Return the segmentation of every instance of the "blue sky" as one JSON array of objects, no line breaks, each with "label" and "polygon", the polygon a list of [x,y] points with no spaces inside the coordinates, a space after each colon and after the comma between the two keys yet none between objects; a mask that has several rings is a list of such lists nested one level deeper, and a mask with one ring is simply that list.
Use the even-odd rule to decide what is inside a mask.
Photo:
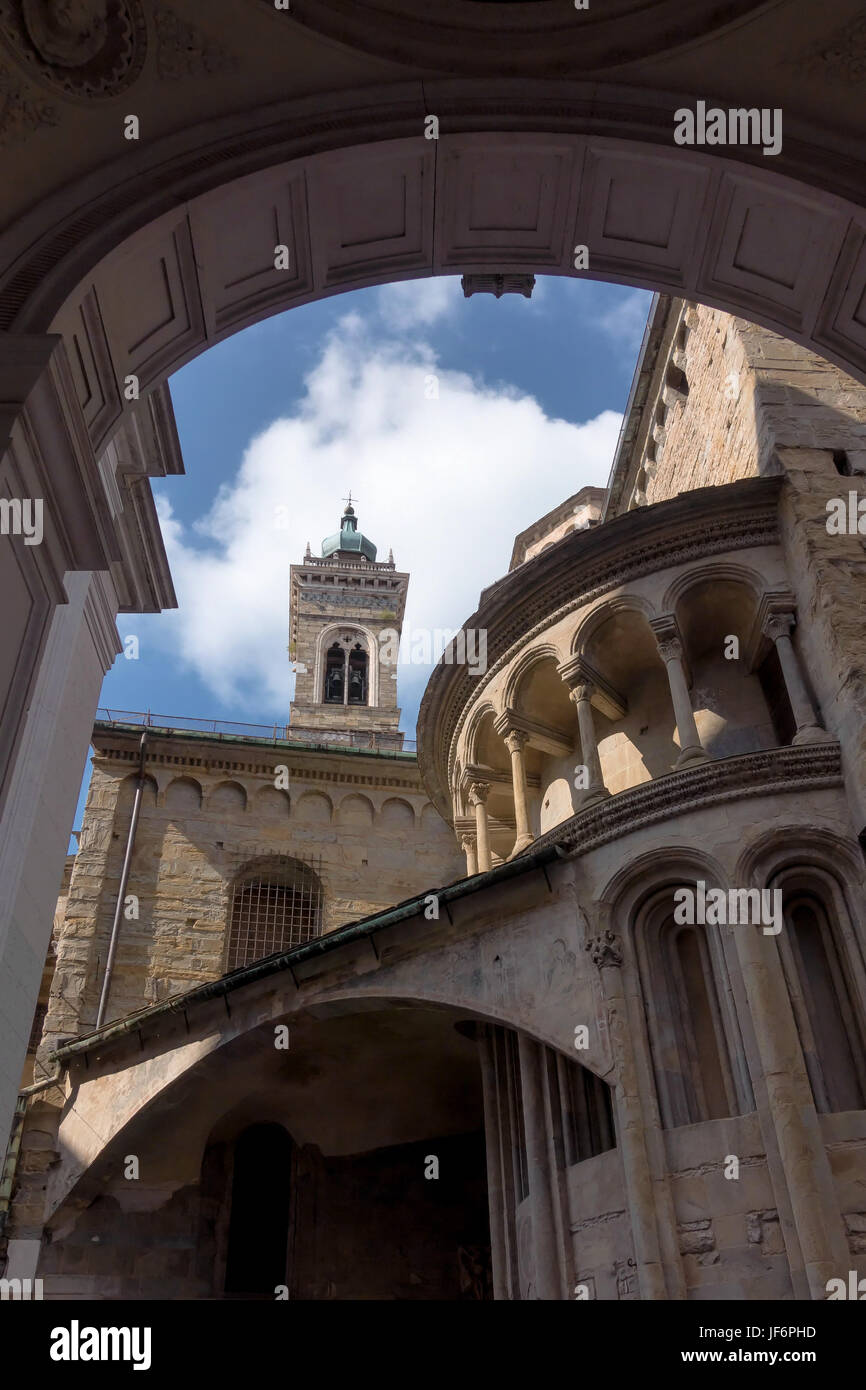
[{"label": "blue sky", "polygon": [[[362,530],[412,576],[407,611],[409,627],[456,628],[474,610],[480,590],[506,571],[515,534],[584,484],[605,484],[650,302],[647,292],[589,281],[540,277],[532,297],[476,295],[465,300],[458,278],[415,281],[340,295],[284,313],[237,334],[187,365],[169,381],[187,474],[153,484],[180,609],[160,615],[120,617],[120,635],[138,637],[138,660],[119,657],[103,684],[102,707],[267,724],[286,723],[293,682],[287,653],[289,565],[338,528],[343,499],[351,487]],[[400,663],[398,690],[406,735],[413,738],[417,709],[430,669]]]}]

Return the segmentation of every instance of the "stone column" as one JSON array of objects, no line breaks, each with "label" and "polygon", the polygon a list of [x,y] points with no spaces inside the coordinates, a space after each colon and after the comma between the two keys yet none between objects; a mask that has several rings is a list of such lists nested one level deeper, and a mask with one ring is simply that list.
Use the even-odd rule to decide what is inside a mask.
[{"label": "stone column", "polygon": [[477,859],[477,871],[482,873],[488,871],[492,866],[492,862],[489,841],[489,834],[487,808],[486,804],[490,789],[490,783],[476,782],[470,786],[469,799],[470,805],[474,808],[476,821]]},{"label": "stone column", "polygon": [[528,736],[523,730],[511,729],[505,735],[505,742],[511,758],[516,827],[516,837],[514,853],[518,853],[532,843],[534,838],[530,830],[529,819],[526,774],[523,750],[528,740]]},{"label": "stone column", "polygon": [[570,687],[570,696],[576,707],[579,731],[582,763],[587,768],[588,782],[586,793],[581,805],[610,796],[610,794],[604,783],[595,732],[591,701],[594,688],[590,682],[580,678]]},{"label": "stone column", "polygon": [[502,1139],[499,1100],[490,1025],[479,1024],[476,1031],[481,1067],[487,1167],[487,1177],[494,1300],[508,1300],[511,1295],[511,1281],[509,1276],[508,1241],[508,1220],[506,1196],[502,1179],[501,1158]]},{"label": "stone column", "polygon": [[774,642],[785,682],[786,689],[796,725],[796,731],[793,741],[795,745],[829,740],[833,737],[820,726],[800,669],[800,665],[790,637],[794,621],[793,613],[773,613],[763,623],[763,633]]},{"label": "stone column", "polygon": [[461,834],[461,847],[466,857],[467,869],[467,877],[474,876],[478,871],[478,865],[475,836],[468,833]]},{"label": "stone column", "polygon": [[555,1174],[551,1170],[544,1100],[544,1051],[543,1046],[520,1031],[518,1038],[530,1208],[532,1225],[532,1241],[536,1297],[540,1300],[562,1300],[564,1284],[563,1257],[558,1239],[554,1205],[557,1195],[554,1189]]},{"label": "stone column", "polygon": [[[760,928],[739,925],[733,933],[753,1024],[766,1090],[767,1103],[790,1202],[802,1264],[813,1301],[826,1299],[826,1282],[833,1277],[846,1278],[851,1262],[837,1193],[802,1054],[802,1050],[775,938],[764,935]],[[797,1250],[789,1251],[789,1262],[795,1271]]]},{"label": "stone column", "polygon": [[694,715],[683,659],[682,641],[669,624],[656,630],[658,649],[666,667],[681,750],[676,763],[677,768],[696,762],[706,761],[708,756],[701,743]]},{"label": "stone column", "polygon": [[[600,974],[606,1009],[610,1042],[616,1076],[617,1141],[623,1165],[641,1297],[645,1300],[665,1300],[669,1298],[657,1210],[657,1195],[647,1142],[647,1120],[642,1099],[643,1089],[629,1018],[628,1002],[622,976],[623,952],[622,940],[609,929],[585,943]],[[668,1263],[673,1269],[676,1283],[674,1297],[686,1297],[682,1269],[674,1250],[668,1249]],[[666,1207],[669,1246],[676,1236],[676,1220],[668,1188]]]}]

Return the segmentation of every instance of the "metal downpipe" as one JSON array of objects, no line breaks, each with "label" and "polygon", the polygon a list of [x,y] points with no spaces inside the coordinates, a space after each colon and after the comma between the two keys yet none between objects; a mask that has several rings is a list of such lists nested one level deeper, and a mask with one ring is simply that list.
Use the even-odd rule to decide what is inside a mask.
[{"label": "metal downpipe", "polygon": [[104,1021],[108,1000],[113,969],[119,937],[121,917],[123,910],[145,781],[145,767],[147,740],[147,731],[143,731],[141,738],[139,752],[140,756],[138,780],[134,800],[109,945],[108,953],[96,1021],[96,1029],[100,1028]]}]

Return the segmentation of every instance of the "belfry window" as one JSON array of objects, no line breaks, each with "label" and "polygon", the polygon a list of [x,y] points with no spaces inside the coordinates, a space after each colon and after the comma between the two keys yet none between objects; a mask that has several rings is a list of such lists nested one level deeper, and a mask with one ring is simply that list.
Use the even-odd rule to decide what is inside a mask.
[{"label": "belfry window", "polygon": [[345,651],[339,643],[335,642],[328,650],[326,657],[323,698],[325,703],[343,704],[345,687],[345,668],[346,664]]},{"label": "belfry window", "polygon": [[368,669],[368,658],[360,643],[356,643],[349,654],[348,663],[348,704],[367,704]]},{"label": "belfry window", "polygon": [[272,954],[300,945],[321,933],[322,913],[322,885],[318,875],[311,865],[290,858],[276,857],[257,864],[244,871],[235,882],[232,890],[226,963],[226,971],[231,971]]},{"label": "belfry window", "polygon": [[331,644],[325,655],[322,698],[325,704],[367,705],[369,701],[369,658],[365,640],[355,632],[347,631]]}]

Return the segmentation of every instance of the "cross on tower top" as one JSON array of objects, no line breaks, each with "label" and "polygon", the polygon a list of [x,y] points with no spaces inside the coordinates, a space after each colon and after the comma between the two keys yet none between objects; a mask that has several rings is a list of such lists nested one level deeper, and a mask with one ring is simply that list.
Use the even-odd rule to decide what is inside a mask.
[{"label": "cross on tower top", "polygon": [[[352,493],[350,488],[349,492],[348,497],[343,498],[342,500],[347,503],[347,506],[351,507],[353,502]],[[357,498],[353,500],[358,500]]]}]

